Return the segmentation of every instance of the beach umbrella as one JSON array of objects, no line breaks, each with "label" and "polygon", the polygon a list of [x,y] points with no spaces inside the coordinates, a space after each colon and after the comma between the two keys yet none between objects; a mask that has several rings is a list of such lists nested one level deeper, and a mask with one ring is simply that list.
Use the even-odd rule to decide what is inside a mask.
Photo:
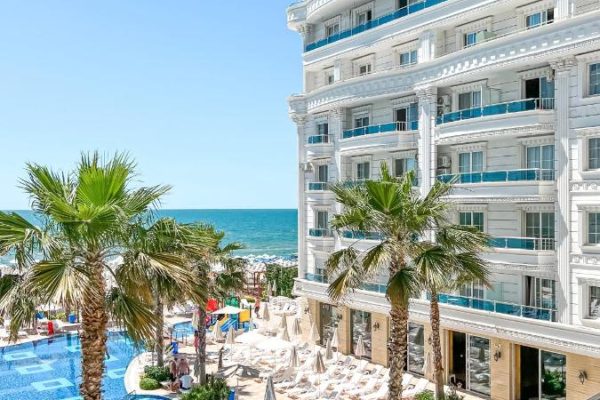
[{"label": "beach umbrella", "polygon": [[273,284],[271,288],[272,292],[272,294],[273,296],[277,296],[277,290],[278,290],[276,282],[273,282]]},{"label": "beach umbrella", "polygon": [[223,340],[223,334],[218,322],[217,320],[213,328],[213,337],[215,341],[218,341]]},{"label": "beach umbrella", "polygon": [[289,362],[288,366],[291,368],[296,368],[300,366],[300,361],[296,346],[292,346],[290,350]]},{"label": "beach umbrella", "polygon": [[276,396],[273,383],[272,376],[269,376],[267,380],[266,388],[265,393],[264,400],[276,400]]},{"label": "beach umbrella", "polygon": [[320,339],[320,336],[316,327],[316,324],[313,322],[310,329],[309,334],[309,339],[308,337],[309,342],[312,342],[312,344],[316,344]]},{"label": "beach umbrella", "polygon": [[327,338],[326,345],[325,357],[327,360],[331,360],[333,358],[333,354],[331,342],[331,338]]},{"label": "beach umbrella", "polygon": [[270,304],[265,302],[263,306],[263,314],[262,319],[263,319],[268,322],[270,319],[269,307],[267,306]]},{"label": "beach umbrella", "polygon": [[292,330],[294,336],[298,337],[302,335],[302,332],[300,324],[300,320],[297,318],[295,318],[294,321],[293,325]]},{"label": "beach umbrella", "polygon": [[290,337],[289,336],[288,331],[287,329],[283,329],[281,333],[280,338],[285,341],[290,341]]},{"label": "beach umbrella", "polygon": [[231,306],[228,305],[211,313],[211,314],[216,315],[236,315],[242,312],[244,310],[242,309],[237,307]]},{"label": "beach umbrella", "polygon": [[354,354],[361,359],[362,359],[362,357],[366,355],[366,352],[362,335],[360,335],[358,339],[357,343],[354,350]]},{"label": "beach umbrella", "polygon": [[282,315],[281,318],[280,324],[280,328],[283,329],[287,330],[288,326],[287,325],[287,319],[286,315]]},{"label": "beach umbrella", "polygon": [[318,350],[315,357],[312,367],[313,372],[315,372],[318,376],[317,386],[318,390],[318,394],[317,398],[320,398],[320,375],[326,371],[326,368],[323,360],[322,355],[320,350]]},{"label": "beach umbrella", "polygon": [[219,350],[218,365],[218,370],[224,369],[223,368],[223,357],[224,349],[222,346]]},{"label": "beach umbrella", "polygon": [[272,292],[271,284],[268,280],[267,285],[266,291],[268,296],[271,296]]},{"label": "beach umbrella", "polygon": [[233,346],[235,337],[233,325],[232,326],[231,324],[226,337],[226,344],[229,344],[231,347],[230,351],[231,355],[231,360],[233,356]]},{"label": "beach umbrella", "polygon": [[332,338],[331,341],[331,346],[337,350],[339,346],[339,341],[338,328],[336,327],[333,332]]}]

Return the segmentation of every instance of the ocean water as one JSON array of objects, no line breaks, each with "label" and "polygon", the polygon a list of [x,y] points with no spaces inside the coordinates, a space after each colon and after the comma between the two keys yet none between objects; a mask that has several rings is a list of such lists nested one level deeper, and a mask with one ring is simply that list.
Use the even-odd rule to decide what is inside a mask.
[{"label": "ocean water", "polygon": [[[237,209],[213,210],[206,209],[204,210],[162,210],[158,212],[159,216],[172,217],[182,223],[202,222],[214,225],[217,229],[225,232],[225,242],[239,241],[247,247],[237,253],[240,255],[268,255],[286,257],[297,254],[297,210],[293,209]],[[35,221],[33,213],[29,211],[16,211],[31,221]],[[0,257],[0,263],[8,263],[7,257]]]}]

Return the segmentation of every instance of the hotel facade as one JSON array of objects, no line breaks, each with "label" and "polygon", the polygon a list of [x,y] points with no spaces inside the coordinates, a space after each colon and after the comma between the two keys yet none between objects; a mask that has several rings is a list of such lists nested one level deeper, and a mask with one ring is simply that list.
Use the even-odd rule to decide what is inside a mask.
[{"label": "hotel facade", "polygon": [[[328,298],[325,262],[331,252],[350,245],[365,249],[377,242],[377,232],[333,232],[328,221],[340,208],[328,186],[339,181],[377,179],[381,162],[386,162],[397,177],[410,170],[416,171],[415,189],[425,194],[435,180],[458,181],[450,199],[453,203],[452,217],[457,223],[474,226],[491,235],[490,251],[484,255],[491,272],[491,288],[476,283],[440,296],[445,379],[481,396],[496,399],[587,399],[600,392],[600,0],[372,0],[304,0],[287,8],[287,25],[301,35],[303,42],[303,92],[289,98],[290,116],[297,125],[299,170],[299,274],[294,293],[304,299],[303,324],[317,324],[322,343],[338,328],[340,352],[350,354],[361,336],[367,347],[367,359],[387,365],[388,305],[384,295],[387,276],[378,276],[351,295],[343,304],[335,304]],[[410,302],[408,371],[421,375],[430,350],[429,304],[425,295]]]}]

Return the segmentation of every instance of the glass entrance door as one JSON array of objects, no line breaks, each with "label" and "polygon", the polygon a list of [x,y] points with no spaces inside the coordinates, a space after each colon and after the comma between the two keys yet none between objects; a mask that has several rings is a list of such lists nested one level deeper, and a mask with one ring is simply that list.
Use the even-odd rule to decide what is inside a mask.
[{"label": "glass entrance door", "polygon": [[487,395],[490,395],[490,343],[489,339],[459,332],[452,332],[452,351],[450,375],[450,381],[458,387]]},{"label": "glass entrance door", "polygon": [[520,371],[519,399],[524,400],[566,400],[566,356],[559,354],[525,346],[520,346]]}]

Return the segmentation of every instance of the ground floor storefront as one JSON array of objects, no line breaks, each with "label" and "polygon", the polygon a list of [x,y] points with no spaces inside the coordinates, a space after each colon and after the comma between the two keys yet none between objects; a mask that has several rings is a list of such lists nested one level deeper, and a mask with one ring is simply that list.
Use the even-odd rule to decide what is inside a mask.
[{"label": "ground floor storefront", "polygon": [[[593,358],[554,349],[539,348],[533,343],[507,340],[489,335],[483,335],[455,329],[442,329],[441,334],[445,379],[466,391],[496,400],[564,399],[571,400],[585,400],[600,392],[600,358]],[[338,340],[337,351],[346,354],[353,354],[359,339],[364,346],[364,357],[372,362],[388,366],[387,342],[389,335],[389,322],[387,314],[373,312],[307,299],[307,306],[303,315],[303,323],[307,328],[314,323],[320,335],[319,341],[323,346],[337,328]],[[408,329],[408,349],[406,368],[412,375],[422,375],[431,380],[431,346],[430,342],[431,328],[426,321],[410,321]]]}]

